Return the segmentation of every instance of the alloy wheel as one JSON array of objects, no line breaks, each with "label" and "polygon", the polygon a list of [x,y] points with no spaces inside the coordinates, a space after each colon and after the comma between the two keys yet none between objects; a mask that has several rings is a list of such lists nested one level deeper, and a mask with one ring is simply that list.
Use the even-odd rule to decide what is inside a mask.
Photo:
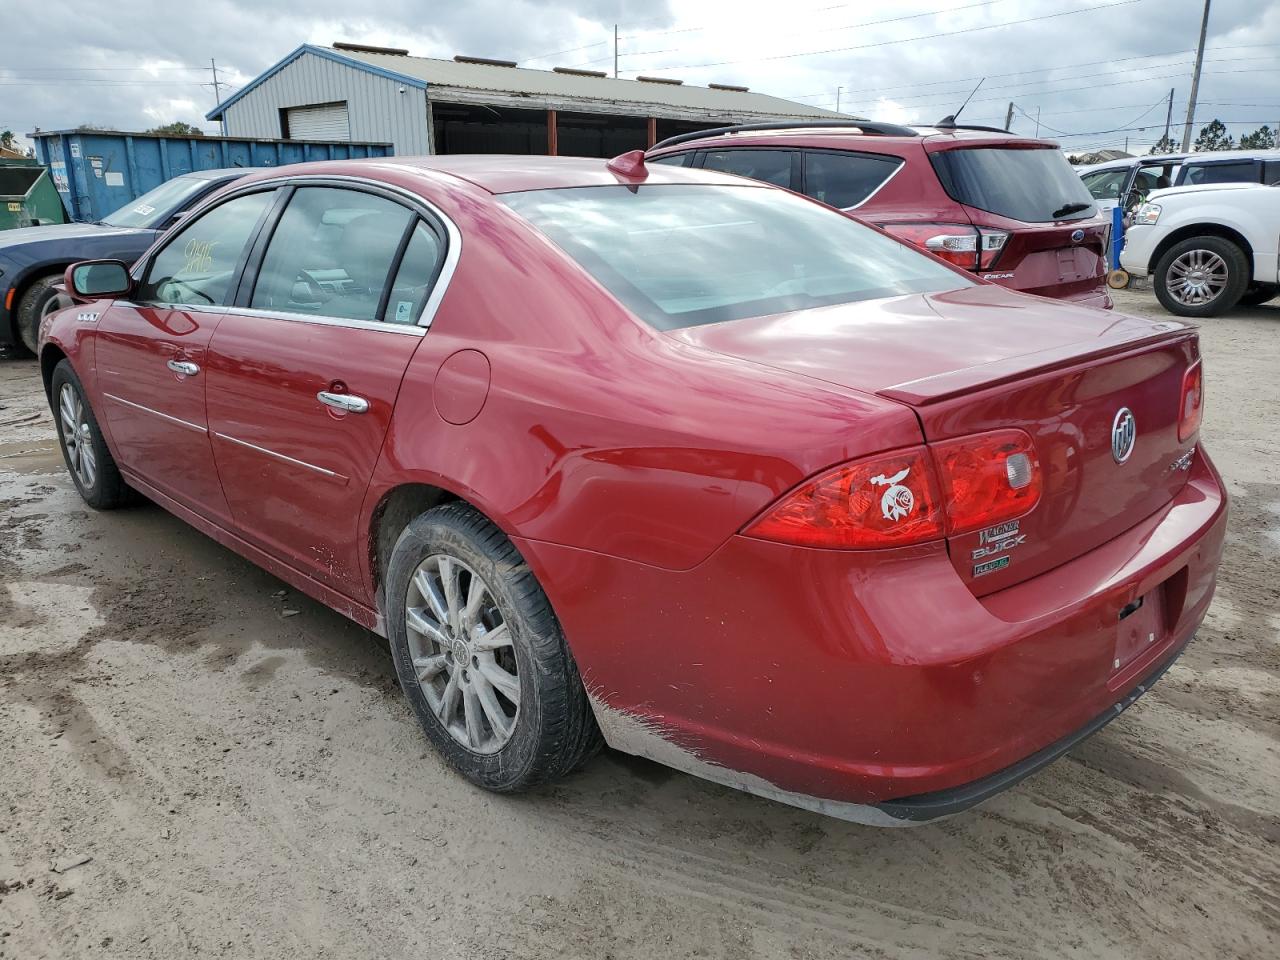
[{"label": "alloy wheel", "polygon": [[70,383],[63,383],[59,397],[59,408],[62,438],[70,464],[84,490],[92,490],[97,477],[97,464],[86,407],[79,394]]},{"label": "alloy wheel", "polygon": [[1191,249],[1177,257],[1169,266],[1166,282],[1167,291],[1176,301],[1187,306],[1196,306],[1208,303],[1220,295],[1228,284],[1228,265],[1222,257],[1210,250],[1202,249]]},{"label": "alloy wheel", "polygon": [[421,561],[410,580],[405,603],[408,646],[415,674],[431,712],[452,737],[465,748],[479,754],[495,754],[510,740],[519,714],[520,700],[519,672],[511,632],[487,582],[468,565],[455,557],[437,553]]}]

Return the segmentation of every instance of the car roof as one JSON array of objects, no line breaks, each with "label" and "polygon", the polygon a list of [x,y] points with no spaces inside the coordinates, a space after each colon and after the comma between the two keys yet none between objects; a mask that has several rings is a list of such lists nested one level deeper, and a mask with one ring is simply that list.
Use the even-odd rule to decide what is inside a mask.
[{"label": "car roof", "polygon": [[521,191],[623,184],[710,184],[760,187],[760,183],[731,175],[661,164],[647,164],[645,180],[638,180],[612,171],[607,160],[590,158],[487,154],[451,155],[310,162],[273,168],[259,168],[251,178],[257,180],[296,176],[316,176],[331,175],[400,180],[417,178],[435,180],[442,176],[464,181],[493,194],[502,194]]},{"label": "car roof", "polygon": [[1133,166],[1164,163],[1178,163],[1188,158],[1190,154],[1168,154],[1121,158],[1081,166],[1076,169],[1079,174],[1117,169],[1126,169]]},{"label": "car roof", "polygon": [[971,129],[912,124],[903,128],[912,131],[913,135],[882,134],[862,132],[847,126],[833,127],[808,126],[782,129],[729,131],[683,142],[666,147],[659,145],[649,152],[655,156],[713,147],[786,145],[792,147],[803,147],[858,150],[873,144],[906,145],[928,141],[932,144],[954,143],[969,146],[1033,145],[1056,148],[1058,144],[1054,141],[990,129]]}]

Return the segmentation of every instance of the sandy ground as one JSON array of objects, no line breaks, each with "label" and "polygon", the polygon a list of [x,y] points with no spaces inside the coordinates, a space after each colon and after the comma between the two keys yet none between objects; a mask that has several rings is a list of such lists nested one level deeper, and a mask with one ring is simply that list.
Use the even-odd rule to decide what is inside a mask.
[{"label": "sandy ground", "polygon": [[[33,361],[0,360],[0,958],[595,958],[1062,957],[1269,958],[1280,956],[1280,472],[1275,418],[1280,410],[1280,306],[1243,310],[1204,325],[1208,404],[1204,433],[1235,500],[1218,597],[1197,642],[1148,698],[1073,754],[983,808],[943,824],[891,831],[854,826],[734,792],[645,762],[607,753],[576,778],[523,798],[497,798],[472,788],[436,760],[401,700],[388,657],[375,639],[152,506],[100,515],[84,507],[64,474]],[[1131,293],[1124,309],[1159,312],[1149,293]]]}]

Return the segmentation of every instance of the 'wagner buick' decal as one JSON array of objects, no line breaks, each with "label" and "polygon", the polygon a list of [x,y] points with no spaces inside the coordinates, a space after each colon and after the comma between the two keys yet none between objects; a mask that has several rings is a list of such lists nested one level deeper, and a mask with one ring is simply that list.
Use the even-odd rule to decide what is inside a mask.
[{"label": "'wagner buick' decal", "polygon": [[1012,520],[979,532],[979,547],[971,551],[971,560],[977,561],[1006,552],[1022,545],[1027,541],[1027,535],[1019,532],[1019,520]]}]

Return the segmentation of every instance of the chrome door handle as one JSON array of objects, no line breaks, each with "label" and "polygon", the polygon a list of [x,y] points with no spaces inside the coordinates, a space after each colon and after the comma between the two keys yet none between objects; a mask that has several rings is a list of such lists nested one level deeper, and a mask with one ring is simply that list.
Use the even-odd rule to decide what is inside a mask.
[{"label": "chrome door handle", "polygon": [[369,402],[364,398],[350,394],[319,391],[316,398],[322,403],[337,410],[353,413],[366,413],[369,408]]},{"label": "chrome door handle", "polygon": [[167,367],[175,373],[190,376],[196,375],[199,371],[199,367],[195,362],[175,360],[172,359],[167,361]]}]

